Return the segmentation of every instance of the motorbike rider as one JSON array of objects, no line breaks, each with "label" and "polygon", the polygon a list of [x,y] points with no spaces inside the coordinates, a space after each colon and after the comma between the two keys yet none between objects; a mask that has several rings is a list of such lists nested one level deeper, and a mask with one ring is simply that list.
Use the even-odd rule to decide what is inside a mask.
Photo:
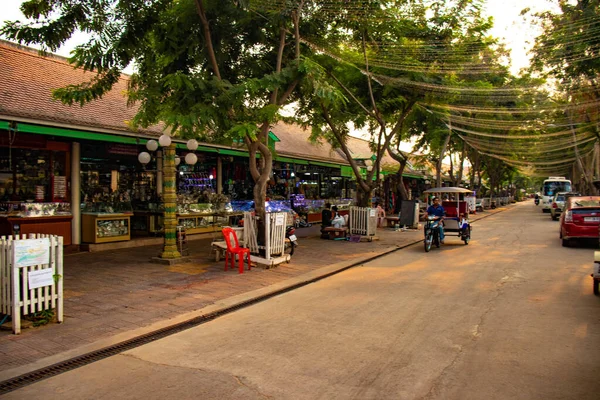
[{"label": "motorbike rider", "polygon": [[433,204],[427,208],[426,215],[427,217],[432,216],[438,217],[439,219],[438,225],[440,242],[442,244],[444,244],[444,238],[443,219],[445,215],[445,211],[443,207],[440,203],[440,199],[437,196],[433,198]]}]

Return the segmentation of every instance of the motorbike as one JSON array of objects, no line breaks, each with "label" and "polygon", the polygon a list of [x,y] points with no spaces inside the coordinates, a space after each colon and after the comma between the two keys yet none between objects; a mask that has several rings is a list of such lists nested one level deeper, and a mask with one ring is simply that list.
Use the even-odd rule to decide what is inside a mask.
[{"label": "motorbike", "polygon": [[431,250],[432,245],[435,245],[438,249],[440,246],[439,230],[440,218],[438,217],[432,216],[428,216],[424,229],[424,248],[427,253]]},{"label": "motorbike", "polygon": [[536,206],[539,205],[540,201],[539,196],[538,197],[536,194],[535,199],[534,201]]},{"label": "motorbike", "polygon": [[285,239],[286,237],[285,244],[285,253],[290,255],[291,256],[293,255],[295,247],[299,246],[298,245],[298,241],[297,238],[295,234],[295,229],[297,229],[293,226],[289,226],[286,228]]}]

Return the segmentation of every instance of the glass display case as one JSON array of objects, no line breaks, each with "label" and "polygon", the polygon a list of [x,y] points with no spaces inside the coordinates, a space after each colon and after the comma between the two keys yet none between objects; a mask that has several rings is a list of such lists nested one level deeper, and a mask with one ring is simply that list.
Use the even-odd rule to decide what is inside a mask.
[{"label": "glass display case", "polygon": [[25,217],[34,217],[57,216],[71,216],[71,207],[70,203],[63,203],[59,202],[53,203],[40,203],[28,202],[26,203],[21,203],[19,208],[20,212],[20,216]]},{"label": "glass display case", "polygon": [[187,234],[203,233],[212,232],[219,229],[223,226],[231,225],[236,223],[232,219],[242,214],[230,203],[218,206],[209,203],[183,204],[178,204],[177,221],[178,226],[185,228]]},{"label": "glass display case", "polygon": [[131,217],[133,213],[131,202],[120,199],[114,199],[111,201],[89,201],[83,204],[81,208],[82,213],[82,236],[83,242],[90,243],[101,243],[130,240],[131,236]]},{"label": "glass display case", "polygon": [[121,214],[115,213],[111,214],[105,213],[82,213],[82,231],[83,241],[87,243],[101,243],[130,240],[130,220],[131,214]]}]

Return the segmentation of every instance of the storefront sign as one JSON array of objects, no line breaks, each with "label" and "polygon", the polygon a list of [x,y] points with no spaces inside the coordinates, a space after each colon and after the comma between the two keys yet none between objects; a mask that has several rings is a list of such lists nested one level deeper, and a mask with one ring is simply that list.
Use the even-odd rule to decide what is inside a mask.
[{"label": "storefront sign", "polygon": [[54,281],[53,280],[53,268],[45,268],[45,269],[33,271],[30,271],[28,275],[28,283],[29,289],[33,289],[53,285]]},{"label": "storefront sign", "polygon": [[36,201],[38,201],[43,202],[45,197],[45,187],[43,186],[38,185],[36,186],[35,187],[35,195]]},{"label": "storefront sign", "polygon": [[54,198],[57,199],[66,199],[67,188],[66,177],[67,176],[54,176],[53,190]]},{"label": "storefront sign", "polygon": [[118,144],[110,143],[111,144],[107,144],[107,152],[110,154],[115,154],[126,155],[137,156],[139,152],[138,148],[137,147],[132,145]]},{"label": "storefront sign", "polygon": [[41,239],[30,239],[13,241],[14,263],[14,267],[22,267],[45,264],[49,264],[50,254],[50,242],[48,238],[43,238]]}]

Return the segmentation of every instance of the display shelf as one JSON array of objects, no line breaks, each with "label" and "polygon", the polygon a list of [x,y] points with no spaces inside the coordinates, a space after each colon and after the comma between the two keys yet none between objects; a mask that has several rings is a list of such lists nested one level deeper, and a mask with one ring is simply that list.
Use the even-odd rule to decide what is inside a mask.
[{"label": "display shelf", "polygon": [[87,243],[103,243],[130,240],[130,214],[104,213],[82,213],[82,231],[83,241]]},{"label": "display shelf", "polygon": [[208,233],[217,231],[223,226],[231,225],[231,220],[240,216],[240,213],[215,214],[193,213],[186,214],[177,214],[177,225],[185,228],[187,234]]}]

